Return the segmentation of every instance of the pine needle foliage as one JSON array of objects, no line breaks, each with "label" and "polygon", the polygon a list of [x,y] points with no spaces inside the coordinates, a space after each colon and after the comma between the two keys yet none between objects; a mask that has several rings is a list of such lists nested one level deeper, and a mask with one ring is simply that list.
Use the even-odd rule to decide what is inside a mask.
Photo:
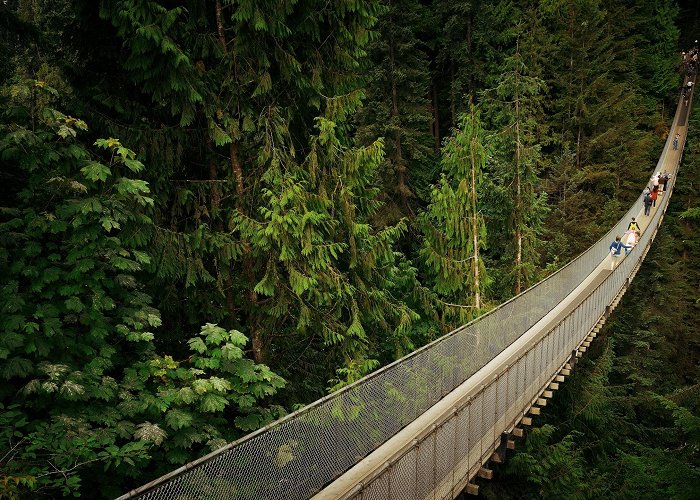
[{"label": "pine needle foliage", "polygon": [[494,149],[497,153],[494,169],[495,184],[504,192],[498,198],[498,212],[491,224],[495,229],[507,226],[509,238],[494,241],[503,254],[503,260],[510,263],[507,275],[516,295],[537,281],[544,222],[548,212],[547,195],[540,189],[541,149],[540,139],[545,133],[543,108],[547,87],[541,76],[536,73],[536,62],[520,49],[529,40],[525,35],[528,29],[520,13],[514,11],[515,21],[511,35],[515,40],[515,47],[505,56],[503,64],[504,71],[498,78],[494,88],[484,94],[484,106],[494,131]]},{"label": "pine needle foliage", "polygon": [[287,336],[304,338],[312,352],[323,350],[333,355],[342,368],[333,384],[333,389],[353,381],[378,365],[368,356],[389,347],[392,357],[407,353],[411,347],[407,332],[417,314],[393,297],[394,283],[402,273],[392,246],[406,228],[405,221],[377,230],[369,222],[380,206],[373,183],[376,171],[385,157],[381,139],[365,147],[349,147],[343,143],[341,129],[349,108],[359,106],[358,95],[347,95],[332,99],[327,103],[325,115],[316,118],[317,134],[311,138],[307,156],[300,163],[276,149],[269,147],[269,166],[262,180],[263,204],[258,208],[262,221],[236,214],[234,223],[243,238],[251,241],[253,255],[266,263],[264,274],[255,287],[255,292],[275,303],[266,309],[262,319],[265,331],[278,332],[276,343],[284,342]]}]

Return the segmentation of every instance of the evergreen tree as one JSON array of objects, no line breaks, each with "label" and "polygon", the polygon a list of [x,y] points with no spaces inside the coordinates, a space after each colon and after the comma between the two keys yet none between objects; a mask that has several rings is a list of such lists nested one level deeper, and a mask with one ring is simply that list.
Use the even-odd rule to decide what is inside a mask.
[{"label": "evergreen tree", "polygon": [[[266,331],[279,332],[275,341],[279,345],[306,345],[303,362],[319,362],[318,354],[324,350],[330,367],[342,367],[342,379],[345,383],[353,381],[378,365],[370,356],[382,350],[381,344],[389,344],[390,361],[412,349],[406,333],[416,313],[392,297],[397,291],[394,281],[401,274],[393,248],[394,242],[406,228],[405,221],[376,231],[368,222],[380,205],[375,199],[378,192],[372,185],[376,171],[383,160],[383,145],[380,139],[367,147],[353,148],[343,145],[342,122],[359,104],[358,94],[328,100],[325,114],[317,119],[317,135],[311,138],[307,156],[300,164],[270,143],[264,151],[270,166],[262,180],[264,203],[258,208],[263,220],[258,221],[238,213],[236,223],[244,237],[252,242],[254,255],[267,261],[264,277],[256,284],[255,291],[275,303],[264,312],[263,326]],[[291,356],[299,358],[292,350]]]},{"label": "evergreen tree", "polygon": [[392,0],[388,5],[377,26],[382,35],[368,47],[368,59],[365,63],[369,70],[366,101],[358,116],[359,126],[357,137],[362,144],[368,144],[380,137],[385,138],[386,159],[379,171],[379,178],[383,179],[382,192],[389,194],[387,202],[381,210],[389,223],[403,216],[412,216],[434,173],[430,166],[435,164],[429,127],[430,115],[428,94],[430,82],[429,61],[421,36],[426,30],[425,26],[430,15],[428,7],[414,0],[406,1]]},{"label": "evergreen tree", "polygon": [[[551,98],[548,102],[553,121],[551,129],[556,145],[555,155],[566,164],[568,150],[573,154],[572,170],[564,181],[568,184],[566,200],[559,196],[562,187],[548,186],[548,192],[559,209],[553,211],[548,225],[567,235],[588,235],[570,239],[570,250],[575,254],[583,250],[601,234],[602,230],[618,218],[623,212],[627,202],[632,200],[647,177],[644,166],[654,158],[652,136],[640,134],[640,123],[646,114],[633,83],[634,77],[632,59],[634,38],[630,33],[634,26],[630,7],[615,3],[605,9],[597,1],[582,0],[575,2],[554,2],[541,5],[540,12],[551,26],[553,47],[548,57],[549,64],[545,70],[546,79],[551,80]],[[550,162],[543,174],[548,177],[557,167],[556,162]],[[602,225],[592,220],[605,221]]]},{"label": "evergreen tree", "polygon": [[489,283],[480,251],[486,246],[486,229],[478,199],[479,192],[483,181],[482,176],[488,157],[482,126],[477,108],[472,103],[469,114],[460,116],[459,128],[444,143],[442,161],[442,175],[438,184],[433,187],[430,203],[421,216],[424,239],[421,253],[433,289],[443,301],[446,322],[455,317],[462,321],[478,316],[485,304],[485,292]]},{"label": "evergreen tree", "polygon": [[532,75],[529,65],[520,49],[521,39],[526,29],[519,19],[512,31],[516,41],[513,51],[505,58],[504,70],[492,92],[487,92],[485,97],[496,133],[494,137],[497,142],[498,159],[496,172],[505,192],[504,203],[500,203],[502,217],[506,218],[504,226],[500,217],[494,226],[507,227],[510,239],[503,244],[510,250],[505,252],[504,260],[512,264],[511,271],[514,293],[518,294],[536,280],[539,261],[540,236],[543,230],[543,219],[547,212],[546,195],[537,193],[539,186],[538,171],[541,158],[539,139],[542,135],[543,95],[546,91],[545,83],[541,78]]}]

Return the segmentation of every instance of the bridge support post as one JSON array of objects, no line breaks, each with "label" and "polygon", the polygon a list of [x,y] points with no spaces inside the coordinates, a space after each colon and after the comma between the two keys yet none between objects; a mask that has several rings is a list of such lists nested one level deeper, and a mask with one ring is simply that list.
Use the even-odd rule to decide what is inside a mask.
[{"label": "bridge support post", "polygon": [[500,464],[505,463],[506,456],[506,452],[509,439],[509,434],[505,432],[501,433],[499,445],[493,455],[493,461]]}]

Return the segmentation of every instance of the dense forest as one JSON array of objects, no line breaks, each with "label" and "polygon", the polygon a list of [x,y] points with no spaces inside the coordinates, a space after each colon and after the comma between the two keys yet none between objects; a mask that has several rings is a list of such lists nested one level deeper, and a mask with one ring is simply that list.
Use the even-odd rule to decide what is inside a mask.
[{"label": "dense forest", "polygon": [[[697,5],[671,0],[332,0],[237,0],[3,0],[0,9],[0,365],[0,497],[114,496],[205,454],[408,353],[517,294],[566,263],[600,237],[640,193],[667,136],[681,80],[680,49],[691,46],[700,21]],[[672,207],[647,262],[592,354],[556,397],[554,404],[485,494],[494,497],[693,497],[700,484],[699,326],[696,321],[700,259],[696,252],[700,203],[695,193],[700,177],[699,119],[696,114]]]}]

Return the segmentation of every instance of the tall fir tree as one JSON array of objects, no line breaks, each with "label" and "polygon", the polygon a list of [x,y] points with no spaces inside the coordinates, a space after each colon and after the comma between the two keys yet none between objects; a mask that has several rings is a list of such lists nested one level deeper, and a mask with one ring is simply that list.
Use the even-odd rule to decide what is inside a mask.
[{"label": "tall fir tree", "polygon": [[544,218],[548,210],[546,194],[542,192],[538,176],[541,160],[541,146],[538,139],[545,134],[543,103],[547,90],[545,82],[532,70],[534,63],[526,60],[521,48],[521,42],[528,30],[520,11],[513,11],[514,25],[510,31],[515,41],[515,47],[505,56],[503,73],[498,77],[495,87],[484,94],[484,105],[491,119],[497,151],[494,170],[504,194],[499,212],[500,216],[495,218],[493,225],[508,228],[508,238],[502,245],[509,250],[503,252],[503,260],[508,263],[512,292],[518,294],[536,280],[540,259],[539,253]]},{"label": "tall fir tree", "polygon": [[485,305],[485,292],[489,284],[481,251],[486,247],[486,228],[479,201],[479,194],[483,179],[482,174],[488,158],[487,148],[478,110],[472,103],[469,114],[460,115],[459,126],[444,144],[442,155],[442,176],[432,190],[430,203],[421,216],[424,241],[420,252],[425,264],[427,274],[434,290],[442,300],[444,308],[443,322],[449,326],[455,318],[463,322],[479,315]]},{"label": "tall fir tree", "polygon": [[381,212],[382,218],[391,224],[404,216],[412,217],[426,193],[436,159],[432,149],[432,138],[430,134],[430,102],[429,98],[430,72],[427,48],[422,39],[425,35],[430,14],[428,7],[417,1],[391,0],[387,6],[387,10],[380,18],[377,28],[383,35],[368,46],[368,57],[365,64],[369,71],[365,104],[358,114],[358,125],[357,137],[361,144],[368,144],[382,136],[385,141],[386,156],[378,175],[383,179],[382,191],[388,198]]}]

